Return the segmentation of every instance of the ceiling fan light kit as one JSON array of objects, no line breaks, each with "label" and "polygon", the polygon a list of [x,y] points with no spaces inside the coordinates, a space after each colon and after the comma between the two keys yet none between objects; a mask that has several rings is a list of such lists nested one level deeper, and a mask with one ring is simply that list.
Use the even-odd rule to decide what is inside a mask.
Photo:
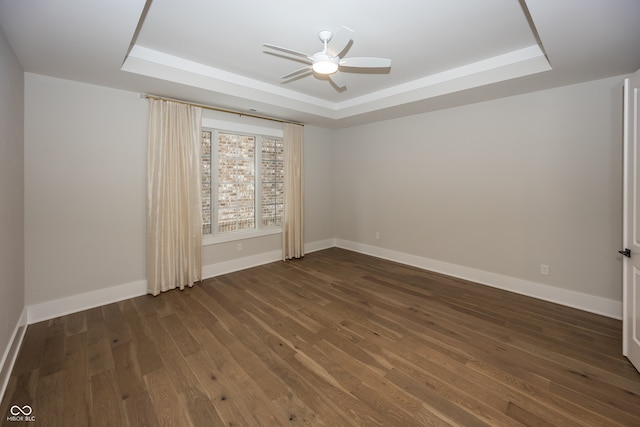
[{"label": "ceiling fan light kit", "polygon": [[[336,38],[334,40],[334,33],[328,30],[323,30],[319,32],[318,36],[324,47],[322,51],[310,55],[286,48],[268,44],[262,45],[268,48],[280,51],[299,58],[285,58],[300,61],[300,56],[305,59],[301,60],[310,64],[280,78],[287,79],[295,77],[300,78],[313,73],[328,76],[332,83],[339,88],[343,88],[346,84],[335,74],[342,68],[347,68],[351,67],[353,72],[363,68],[389,68],[391,65],[391,59],[367,57],[343,58],[343,56],[352,41],[351,35],[354,31],[344,26],[335,34]],[[333,39],[336,48],[328,43]]]},{"label": "ceiling fan light kit", "polygon": [[339,67],[339,58],[333,58],[328,56],[325,58],[316,58],[313,62],[312,67],[313,71],[320,74],[327,75],[333,74],[338,71]]}]

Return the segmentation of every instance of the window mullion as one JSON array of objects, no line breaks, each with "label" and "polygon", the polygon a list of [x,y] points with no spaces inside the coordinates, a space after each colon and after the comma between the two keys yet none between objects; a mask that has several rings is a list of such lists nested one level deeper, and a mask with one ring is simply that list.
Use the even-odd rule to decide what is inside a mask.
[{"label": "window mullion", "polygon": [[[219,185],[219,140],[218,142],[219,134],[218,130],[213,130],[212,149],[212,165],[215,165],[215,175],[212,170],[212,200],[211,207],[212,211],[211,215],[212,221],[212,235],[216,235],[219,234],[218,225],[218,210],[219,212],[218,203],[218,199],[219,193],[218,189]],[[214,150],[213,143],[215,140],[215,148]]]},{"label": "window mullion", "polygon": [[234,216],[235,224],[234,231],[240,230],[240,220],[239,216],[241,210],[239,206],[240,194],[239,167],[239,163],[240,159],[239,155],[241,139],[242,137],[239,135],[235,135],[234,153],[233,160],[234,164],[233,171],[233,180],[235,187],[235,199],[233,204],[235,212]]},{"label": "window mullion", "polygon": [[255,155],[254,157],[255,161],[254,188],[254,220],[256,225],[255,229],[262,229],[262,136],[257,136],[256,139]]}]

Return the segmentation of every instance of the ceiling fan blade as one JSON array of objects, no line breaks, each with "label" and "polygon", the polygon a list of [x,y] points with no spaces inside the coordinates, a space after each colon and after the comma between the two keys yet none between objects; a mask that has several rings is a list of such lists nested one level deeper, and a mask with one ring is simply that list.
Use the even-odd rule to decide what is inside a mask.
[{"label": "ceiling fan blade", "polygon": [[313,57],[303,53],[286,48],[268,44],[263,44],[263,46],[272,49],[281,51],[289,54],[306,58],[310,63],[313,59]]},{"label": "ceiling fan blade", "polygon": [[301,68],[290,73],[281,77],[281,79],[285,79],[296,76],[299,74],[302,74],[303,72],[307,72],[313,69],[312,68],[311,66],[307,66],[302,68]]},{"label": "ceiling fan blade", "polygon": [[345,82],[344,76],[339,73],[335,73],[330,75],[329,74],[329,78],[334,85],[339,89],[343,89],[346,85],[346,80]]},{"label": "ceiling fan blade", "polygon": [[366,57],[353,57],[351,58],[344,58],[339,61],[339,66],[342,67],[370,68],[387,68],[391,66],[391,59],[382,58]]},{"label": "ceiling fan blade", "polygon": [[349,45],[351,41],[351,35],[355,32],[346,26],[342,26],[333,36],[331,40],[329,41],[327,49],[327,53],[332,56],[340,56],[346,49]]}]

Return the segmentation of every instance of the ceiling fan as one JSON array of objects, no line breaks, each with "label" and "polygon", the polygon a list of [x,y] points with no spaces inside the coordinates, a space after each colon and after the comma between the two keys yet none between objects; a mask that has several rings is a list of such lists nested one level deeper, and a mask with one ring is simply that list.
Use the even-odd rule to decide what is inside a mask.
[{"label": "ceiling fan", "polygon": [[337,73],[344,68],[351,68],[355,70],[363,68],[389,68],[391,64],[391,59],[368,57],[361,57],[343,58],[352,43],[351,35],[354,31],[344,26],[334,36],[333,32],[328,30],[323,30],[319,32],[318,36],[324,47],[322,51],[310,55],[290,49],[269,44],[263,44],[264,47],[280,51],[298,57],[292,58],[282,56],[288,59],[304,62],[310,64],[281,77],[283,79],[289,79],[295,77],[301,78],[314,73],[328,76],[335,86],[340,89],[346,86],[344,79]]}]

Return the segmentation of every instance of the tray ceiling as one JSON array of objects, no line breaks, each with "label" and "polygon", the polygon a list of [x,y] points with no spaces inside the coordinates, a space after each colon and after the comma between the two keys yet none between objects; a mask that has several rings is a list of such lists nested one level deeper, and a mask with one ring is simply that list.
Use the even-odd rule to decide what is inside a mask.
[{"label": "tray ceiling", "polygon": [[[592,1],[514,0],[402,0],[373,7],[369,1],[358,0],[311,3],[291,0],[275,1],[215,2],[199,0],[112,0],[108,2],[65,0],[50,2],[39,0],[0,0],[0,25],[24,69],[29,72],[182,99],[331,127],[341,127],[540,89],[633,72],[640,64],[640,2],[633,0]],[[264,42],[311,54],[323,49],[317,33],[325,29],[336,30],[345,25],[354,31],[347,57],[371,56],[392,58],[391,68],[383,72],[343,73],[347,89],[339,90],[324,77],[314,75],[283,82],[280,77],[304,65],[267,52]]]}]

